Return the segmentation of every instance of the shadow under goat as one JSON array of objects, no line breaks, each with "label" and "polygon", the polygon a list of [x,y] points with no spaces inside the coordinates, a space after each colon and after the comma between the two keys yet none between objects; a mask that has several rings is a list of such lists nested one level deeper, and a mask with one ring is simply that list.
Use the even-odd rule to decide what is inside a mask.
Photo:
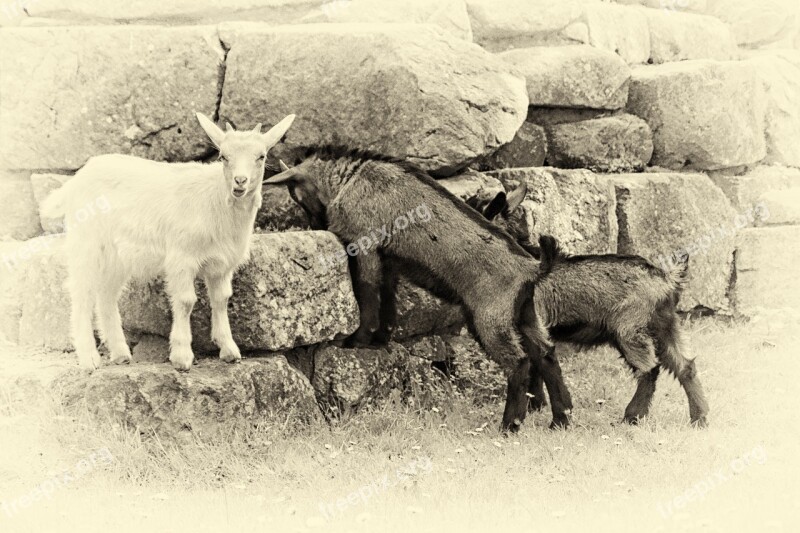
[{"label": "shadow under goat", "polygon": [[[538,247],[531,244],[515,213],[527,193],[527,187],[523,184],[509,194],[501,192],[491,199],[470,198],[466,203],[514,236],[523,248],[548,266],[533,295],[537,316],[541,319],[554,342],[567,342],[583,346],[611,345],[618,351],[631,369],[638,382],[637,389],[625,411],[624,420],[633,424],[648,414],[660,371],[664,369],[676,376],[687,395],[691,422],[699,426],[706,426],[709,409],[697,372],[694,360],[686,357],[676,309],[687,273],[688,258],[666,273],[640,256],[610,254],[604,255],[569,255],[560,250],[556,238],[540,235]],[[531,407],[537,409],[545,405],[542,381],[533,368],[530,378]]]},{"label": "shadow under goat", "polygon": [[292,198],[305,210],[315,227],[333,232],[344,243],[354,288],[360,311],[360,326],[348,340],[348,345],[384,343],[389,340],[396,316],[395,294],[398,275],[402,274],[414,283],[430,290],[435,294],[464,308],[470,327],[489,356],[503,367],[511,377],[502,425],[504,429],[517,430],[527,414],[528,377],[532,366],[543,380],[550,394],[553,417],[551,427],[567,427],[571,400],[545,330],[536,316],[531,295],[541,267],[509,234],[492,224],[445,189],[426,173],[404,161],[365,151],[354,151],[339,147],[315,147],[306,150],[297,165],[265,180],[266,185],[286,184]]}]

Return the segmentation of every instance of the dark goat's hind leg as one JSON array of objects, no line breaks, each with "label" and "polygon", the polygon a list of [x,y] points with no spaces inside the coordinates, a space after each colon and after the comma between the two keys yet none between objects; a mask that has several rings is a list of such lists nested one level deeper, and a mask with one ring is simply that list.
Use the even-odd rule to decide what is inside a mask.
[{"label": "dark goat's hind leg", "polygon": [[656,389],[656,382],[661,368],[657,366],[649,372],[644,374],[639,377],[636,391],[625,410],[624,421],[630,424],[637,424],[639,419],[648,415],[654,393]]}]

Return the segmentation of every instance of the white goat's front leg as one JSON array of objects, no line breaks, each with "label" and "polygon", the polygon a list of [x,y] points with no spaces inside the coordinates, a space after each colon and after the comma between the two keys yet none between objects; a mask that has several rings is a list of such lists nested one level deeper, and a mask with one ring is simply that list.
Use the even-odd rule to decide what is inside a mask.
[{"label": "white goat's front leg", "polygon": [[121,291],[127,278],[120,270],[118,265],[109,265],[108,271],[104,275],[104,284],[98,288],[97,301],[98,319],[101,335],[110,353],[111,362],[115,364],[125,364],[131,362],[131,353],[126,341],[122,326],[118,303]]},{"label": "white goat's front leg", "polygon": [[93,323],[93,311],[95,298],[92,284],[97,281],[92,279],[91,283],[87,283],[89,275],[71,268],[70,277],[71,313],[71,331],[73,343],[76,350],[81,368],[92,372],[100,367],[101,359],[95,341]]},{"label": "white goat's front leg", "polygon": [[220,359],[229,363],[238,362],[241,358],[240,350],[233,339],[230,326],[227,309],[229,299],[232,295],[232,276],[234,272],[230,271],[221,275],[208,275],[205,279],[212,310],[212,325],[211,332],[212,340],[220,349]]},{"label": "white goat's front leg", "polygon": [[167,291],[171,302],[173,322],[170,337],[170,360],[174,368],[181,371],[188,371],[191,367],[194,357],[191,347],[192,336],[190,322],[190,316],[197,299],[194,286],[194,281],[198,270],[197,266],[190,261],[178,261],[174,260],[167,260],[166,277]]}]

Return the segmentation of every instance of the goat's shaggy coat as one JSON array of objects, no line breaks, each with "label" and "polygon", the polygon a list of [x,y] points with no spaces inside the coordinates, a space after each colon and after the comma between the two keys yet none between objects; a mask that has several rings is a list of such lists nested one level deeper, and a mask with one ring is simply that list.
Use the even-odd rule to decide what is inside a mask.
[{"label": "goat's shaggy coat", "polygon": [[[351,255],[351,271],[361,315],[360,326],[350,340],[355,343],[386,342],[390,335],[395,313],[394,294],[398,274],[403,274],[413,282],[463,306],[469,322],[488,355],[510,371],[519,365],[533,365],[544,380],[550,393],[554,425],[567,426],[571,401],[545,332],[538,322],[530,296],[539,273],[539,264],[520,247],[510,235],[494,226],[447,191],[425,173],[406,163],[371,153],[325,147],[308,150],[298,165],[266,180],[266,184],[286,184],[292,196],[317,224],[323,225],[348,245],[384,226],[392,229],[372,251]],[[503,419],[503,427],[515,429],[524,419],[527,408],[525,384],[510,381],[508,399]],[[403,216],[422,207],[431,215],[426,220],[399,224]]]},{"label": "goat's shaggy coat", "polygon": [[[227,314],[227,302],[232,293],[231,282],[234,270],[246,260],[256,212],[261,205],[262,177],[266,153],[284,134],[295,116],[291,115],[264,135],[255,130],[249,132],[223,131],[199,113],[198,118],[214,144],[219,148],[221,161],[210,164],[190,163],[174,164],[151,161],[124,155],[105,155],[92,158],[60,189],[46,199],[42,212],[49,217],[65,216],[70,295],[72,300],[72,335],[81,366],[89,370],[99,368],[100,359],[95,343],[92,324],[93,309],[96,303],[101,335],[109,350],[112,362],[127,363],[131,356],[123,331],[117,302],[124,284],[132,277],[148,279],[164,273],[172,307],[173,322],[170,338],[170,361],[178,370],[188,370],[193,362],[189,318],[196,299],[194,281],[199,274],[206,283],[212,308],[212,338],[221,349],[220,358],[232,363],[242,357],[232,337]],[[86,219],[84,206],[94,203],[100,197],[109,208]]]},{"label": "goat's shaggy coat", "polygon": [[[491,201],[470,198],[467,203],[519,238],[522,246],[548,266],[548,270],[537,284],[533,297],[536,311],[554,341],[587,346],[609,344],[618,350],[638,380],[637,391],[626,409],[624,419],[632,424],[648,414],[660,369],[664,368],[676,376],[687,394],[691,422],[705,426],[708,408],[693,360],[686,358],[676,308],[686,275],[687,263],[681,263],[667,273],[639,256],[621,255],[569,255],[561,251],[554,237],[540,236],[538,248],[530,245],[525,234],[512,220],[514,210],[525,196],[524,186],[507,196],[501,192]],[[532,406],[538,408],[544,405],[541,376],[533,375],[531,381]]]}]

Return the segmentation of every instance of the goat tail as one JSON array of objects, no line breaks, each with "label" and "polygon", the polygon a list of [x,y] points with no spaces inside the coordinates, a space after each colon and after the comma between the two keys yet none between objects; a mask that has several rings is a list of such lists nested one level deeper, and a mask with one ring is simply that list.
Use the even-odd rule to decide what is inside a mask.
[{"label": "goat tail", "polygon": [[553,236],[547,235],[540,235],[539,239],[540,259],[541,263],[540,272],[542,276],[547,275],[551,270],[556,261],[561,254],[560,247],[557,240]]},{"label": "goat tail", "polygon": [[50,193],[42,203],[40,209],[40,213],[43,217],[50,218],[59,218],[65,215],[67,210],[66,201],[66,196],[67,194],[63,185],[62,187]]},{"label": "goat tail", "polygon": [[688,254],[685,254],[669,266],[665,271],[666,278],[676,291],[681,292],[686,286],[688,282],[688,278],[689,258]]}]

